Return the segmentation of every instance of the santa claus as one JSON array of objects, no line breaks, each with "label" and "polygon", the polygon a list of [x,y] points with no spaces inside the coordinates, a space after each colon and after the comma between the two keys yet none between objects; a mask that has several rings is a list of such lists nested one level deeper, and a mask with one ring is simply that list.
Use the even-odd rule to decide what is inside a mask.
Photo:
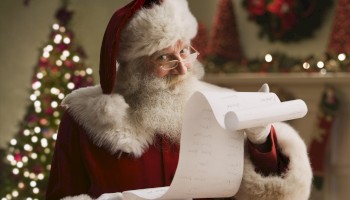
[{"label": "santa claus", "polygon": [[[189,10],[187,0],[134,0],[114,13],[107,27],[102,43],[100,61],[100,85],[76,90],[65,98],[62,104],[66,109],[59,128],[47,193],[47,199],[121,199],[120,192],[128,190],[166,186],[170,185],[176,169],[179,155],[179,142],[185,103],[196,89],[211,86],[199,80],[204,74],[203,66],[196,60],[199,53],[191,45],[191,39],[197,34],[197,22]],[[243,179],[236,199],[285,200],[308,200],[312,175],[305,145],[303,141],[292,127],[284,123],[276,123],[245,130],[246,144]],[[268,86],[261,89],[268,93]]]}]

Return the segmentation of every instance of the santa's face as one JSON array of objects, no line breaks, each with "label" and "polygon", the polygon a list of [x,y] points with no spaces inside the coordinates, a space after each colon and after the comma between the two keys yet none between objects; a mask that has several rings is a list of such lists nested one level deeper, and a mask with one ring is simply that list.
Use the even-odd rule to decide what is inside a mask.
[{"label": "santa's face", "polygon": [[154,76],[160,78],[166,78],[172,82],[168,82],[169,86],[175,85],[184,80],[187,74],[191,71],[193,64],[196,60],[199,53],[191,46],[189,42],[185,42],[180,40],[174,44],[174,45],[156,52],[149,56],[145,58],[146,65],[148,66],[146,69],[146,73],[152,74]]},{"label": "santa's face", "polygon": [[[198,61],[194,61],[191,65],[184,65],[179,62],[177,67],[170,70],[166,70],[159,69],[159,63],[153,63],[153,56],[142,58],[130,63],[122,70],[117,73],[120,77],[116,85],[116,92],[121,93],[130,107],[129,112],[131,119],[134,119],[134,123],[146,129],[150,129],[160,134],[163,134],[174,140],[178,140],[181,130],[184,107],[188,99],[194,92],[199,79],[204,73],[202,65]],[[181,50],[185,45],[180,44],[166,49],[162,52],[168,51],[175,52],[173,56],[179,56]]]}]

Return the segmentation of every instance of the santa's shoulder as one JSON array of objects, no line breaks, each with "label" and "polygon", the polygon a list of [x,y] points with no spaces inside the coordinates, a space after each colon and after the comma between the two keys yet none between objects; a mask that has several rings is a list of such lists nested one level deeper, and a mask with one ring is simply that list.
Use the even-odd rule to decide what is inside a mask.
[{"label": "santa's shoulder", "polygon": [[142,155],[144,151],[152,141],[152,138],[148,134],[138,131],[136,127],[131,124],[127,114],[129,106],[122,95],[116,93],[107,95],[103,94],[100,85],[78,89],[66,96],[62,103],[62,105],[73,119],[81,126],[92,141],[96,145],[104,148],[113,154],[119,151],[130,153],[137,157]]},{"label": "santa's shoulder", "polygon": [[100,85],[88,87],[78,89],[66,96],[61,105],[66,108],[69,113],[76,119],[81,123],[88,124],[93,124],[97,122],[106,123],[120,124],[123,116],[125,116],[128,105],[125,101],[124,97],[118,94],[109,94],[107,95],[103,94]]}]

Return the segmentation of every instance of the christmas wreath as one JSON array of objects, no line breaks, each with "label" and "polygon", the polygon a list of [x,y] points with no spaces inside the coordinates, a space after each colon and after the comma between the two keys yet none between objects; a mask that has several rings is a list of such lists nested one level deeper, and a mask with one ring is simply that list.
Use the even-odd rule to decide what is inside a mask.
[{"label": "christmas wreath", "polygon": [[320,27],[327,12],[332,5],[333,1],[331,0],[320,0],[322,1],[314,0],[242,0],[243,6],[249,13],[249,18],[257,23],[260,27],[259,37],[265,37],[267,36],[270,41],[293,42],[312,37],[315,30]]}]

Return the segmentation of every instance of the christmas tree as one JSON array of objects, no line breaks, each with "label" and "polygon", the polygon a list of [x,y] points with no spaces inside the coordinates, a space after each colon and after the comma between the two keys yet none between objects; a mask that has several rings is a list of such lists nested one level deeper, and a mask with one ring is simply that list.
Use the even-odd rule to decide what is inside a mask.
[{"label": "christmas tree", "polygon": [[336,11],[336,15],[333,22],[333,26],[328,45],[327,51],[332,54],[350,54],[350,19],[349,21],[350,15],[350,7],[349,0],[339,0],[337,4]]},{"label": "christmas tree", "polygon": [[49,176],[50,166],[58,128],[63,111],[59,106],[61,101],[67,94],[80,87],[88,86],[93,84],[92,71],[90,68],[86,68],[84,63],[85,55],[81,48],[75,44],[73,32],[67,27],[68,23],[71,19],[73,13],[67,9],[67,1],[63,1],[63,6],[57,11],[56,16],[58,22],[52,25],[52,29],[49,35],[49,41],[42,48],[40,52],[40,57],[37,64],[34,69],[31,86],[32,89],[29,96],[30,102],[23,120],[19,125],[18,130],[13,139],[10,140],[5,151],[4,159],[1,166],[0,199],[44,199],[46,187]]},{"label": "christmas tree", "polygon": [[228,61],[240,62],[243,57],[243,52],[241,48],[238,31],[237,32],[237,27],[234,10],[234,6],[231,0],[220,0],[219,3],[217,12],[214,20],[212,37],[209,46],[209,50],[210,54],[220,60],[220,59]]}]

